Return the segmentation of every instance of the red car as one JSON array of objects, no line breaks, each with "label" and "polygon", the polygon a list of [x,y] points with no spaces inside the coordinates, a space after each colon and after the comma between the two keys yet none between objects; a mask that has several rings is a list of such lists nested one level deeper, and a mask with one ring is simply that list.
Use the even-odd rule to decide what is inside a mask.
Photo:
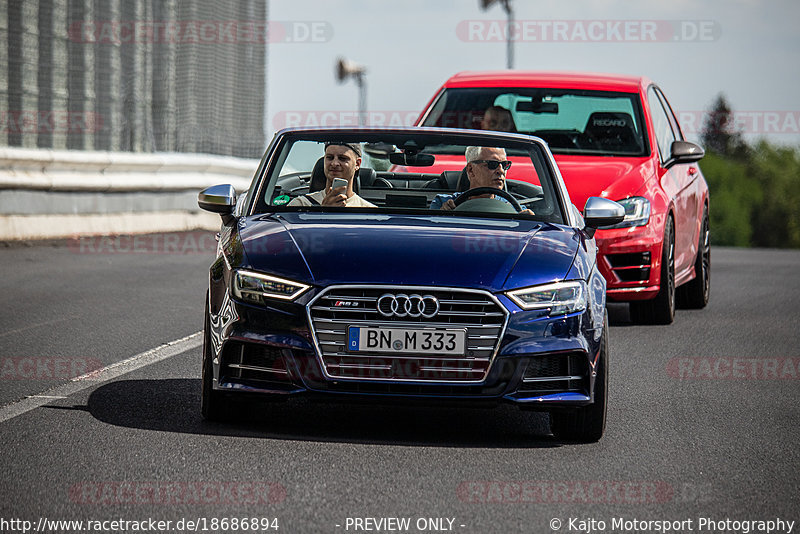
[{"label": "red car", "polygon": [[[709,189],[697,163],[705,155],[702,148],[685,140],[677,118],[662,91],[649,78],[601,74],[501,71],[459,73],[446,81],[417,120],[417,125],[481,129],[501,129],[538,136],[550,145],[574,205],[582,207],[589,196],[601,196],[620,202],[627,212],[623,223],[597,231],[598,267],[606,279],[609,300],[630,302],[631,320],[641,323],[669,324],[673,321],[676,301],[685,308],[702,308],[707,304],[710,290]],[[536,182],[535,174],[513,155],[508,155],[513,164],[506,178]],[[454,157],[452,164],[457,166],[459,158]]]}]

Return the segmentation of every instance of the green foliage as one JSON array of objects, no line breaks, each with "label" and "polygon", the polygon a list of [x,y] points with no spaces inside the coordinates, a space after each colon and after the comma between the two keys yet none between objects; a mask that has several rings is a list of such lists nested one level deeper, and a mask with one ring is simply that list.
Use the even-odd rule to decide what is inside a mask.
[{"label": "green foliage", "polygon": [[762,200],[761,191],[756,183],[750,178],[746,164],[719,155],[709,151],[700,163],[701,169],[708,183],[710,192],[709,213],[712,244],[724,246],[751,246],[751,239],[753,231],[751,223],[755,211]]},{"label": "green foliage", "polygon": [[709,185],[710,195],[710,220],[713,244],[727,246],[746,246],[784,248],[800,248],[800,149],[775,146],[764,140],[747,149],[747,158],[724,156],[709,151],[700,163],[702,171]]},{"label": "green foliage", "polygon": [[755,145],[750,163],[752,176],[763,192],[763,199],[754,214],[752,244],[758,247],[800,247],[800,149],[773,146],[764,140]]},{"label": "green foliage", "polygon": [[712,111],[703,128],[702,137],[707,152],[700,165],[710,189],[710,220],[712,241],[714,245],[800,248],[800,148],[776,146],[763,139],[754,145],[749,144],[733,128],[732,112],[723,95],[718,95],[712,106]]}]

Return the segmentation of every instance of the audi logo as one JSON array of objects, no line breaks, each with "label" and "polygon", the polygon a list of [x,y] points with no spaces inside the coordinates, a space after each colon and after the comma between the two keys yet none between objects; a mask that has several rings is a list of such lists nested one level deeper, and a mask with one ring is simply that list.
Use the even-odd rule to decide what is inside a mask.
[{"label": "audi logo", "polygon": [[431,318],[435,316],[439,311],[439,302],[437,298],[431,295],[425,295],[413,294],[409,295],[403,294],[384,294],[377,300],[377,309],[380,314],[386,317],[409,317],[416,318],[420,317]]}]

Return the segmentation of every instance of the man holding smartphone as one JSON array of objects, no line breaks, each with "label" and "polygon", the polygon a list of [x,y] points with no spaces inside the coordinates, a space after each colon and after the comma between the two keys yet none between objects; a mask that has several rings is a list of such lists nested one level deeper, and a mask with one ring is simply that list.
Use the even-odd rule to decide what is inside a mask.
[{"label": "man holding smartphone", "polygon": [[358,143],[330,142],[325,144],[325,150],[323,166],[326,179],[326,185],[324,189],[298,197],[289,202],[288,206],[307,206],[318,205],[340,207],[377,207],[356,194],[353,189],[353,180],[361,165],[361,147]]}]

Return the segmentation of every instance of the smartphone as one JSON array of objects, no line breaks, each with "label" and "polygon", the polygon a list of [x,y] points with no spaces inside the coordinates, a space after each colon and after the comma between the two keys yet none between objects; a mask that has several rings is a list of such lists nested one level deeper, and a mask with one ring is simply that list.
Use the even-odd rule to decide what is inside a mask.
[{"label": "smartphone", "polygon": [[340,178],[334,178],[334,179],[332,183],[332,189],[335,189],[343,186],[347,186],[348,185],[348,181],[344,179]]}]

